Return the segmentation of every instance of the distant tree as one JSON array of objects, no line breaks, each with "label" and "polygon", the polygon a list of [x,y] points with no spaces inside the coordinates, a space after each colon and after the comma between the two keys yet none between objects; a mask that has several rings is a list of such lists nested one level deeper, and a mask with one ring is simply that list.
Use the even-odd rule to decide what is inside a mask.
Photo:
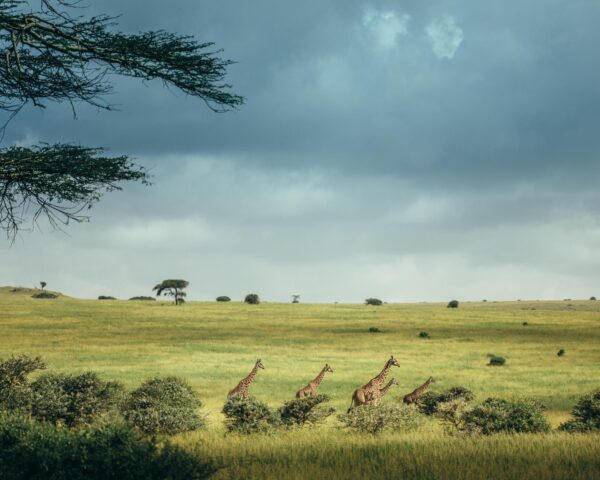
[{"label": "distant tree", "polygon": [[184,289],[188,287],[189,282],[181,279],[167,279],[156,285],[153,289],[156,293],[157,297],[163,294],[166,296],[173,296],[176,306],[182,304],[186,301],[184,299],[187,295]]},{"label": "distant tree", "polygon": [[259,296],[256,294],[247,294],[244,300],[246,302],[244,303],[253,304],[259,304],[260,302]]},{"label": "distant tree", "polygon": [[[27,104],[44,109],[47,102],[69,103],[75,114],[75,104],[82,103],[106,110],[113,108],[105,99],[112,91],[112,79],[117,75],[136,78],[143,81],[160,80],[166,87],[174,87],[188,95],[201,99],[211,110],[221,112],[243,104],[243,98],[230,92],[230,86],[223,81],[231,61],[219,57],[211,42],[200,43],[192,37],[159,30],[128,34],[115,30],[117,17],[105,15],[83,16],[85,4],[77,0],[0,0],[0,110],[7,112],[8,120],[0,130]],[[44,143],[30,147],[11,147],[0,150],[0,226],[12,241],[31,212],[34,223],[42,216],[46,216],[55,229],[72,221],[80,222],[89,219],[83,213],[102,197],[104,192],[121,189],[120,183],[130,181],[148,183],[147,172],[124,157],[105,157],[102,149],[76,145]]]},{"label": "distant tree", "polygon": [[231,300],[231,298],[227,296],[218,296],[216,299],[217,302],[230,302]]},{"label": "distant tree", "polygon": [[47,284],[46,282],[42,281],[41,280],[40,285],[42,290],[44,290],[44,289]]},{"label": "distant tree", "polygon": [[299,303],[300,296],[299,294],[296,294],[292,295],[292,303]]},{"label": "distant tree", "polygon": [[590,297],[590,301],[596,301],[596,297],[595,296],[591,296],[593,297]]},{"label": "distant tree", "polygon": [[447,308],[458,308],[459,306],[459,302],[456,300],[452,300],[448,303]]}]

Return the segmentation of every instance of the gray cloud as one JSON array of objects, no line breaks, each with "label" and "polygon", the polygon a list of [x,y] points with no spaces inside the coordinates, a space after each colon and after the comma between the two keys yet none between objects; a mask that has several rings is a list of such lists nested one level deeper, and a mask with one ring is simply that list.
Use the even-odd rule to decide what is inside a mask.
[{"label": "gray cloud", "polygon": [[306,300],[356,300],[375,294],[391,300],[497,297],[585,296],[599,282],[597,252],[600,243],[597,194],[600,100],[597,90],[600,62],[595,47],[599,39],[600,7],[589,2],[507,2],[499,5],[466,1],[404,2],[314,1],[306,3],[224,1],[209,5],[181,0],[166,5],[160,2],[94,2],[93,10],[122,12],[122,27],[132,31],[150,28],[173,29],[217,42],[227,57],[240,61],[231,68],[229,80],[248,101],[240,110],[216,116],[197,101],[155,86],[117,78],[113,100],[121,110],[110,114],[81,106],[77,121],[63,105],[23,112],[11,125],[5,141],[64,140],[111,147],[112,152],[133,154],[156,174],[153,188],[134,187],[110,196],[95,209],[92,224],[72,227],[70,238],[58,233],[27,234],[12,249],[2,245],[0,283],[34,283],[41,272],[72,293],[92,296],[118,289],[132,296],[165,276],[185,276],[192,281],[192,297],[207,298],[220,293],[241,295],[255,289],[268,298],[287,300],[288,294],[300,292]]}]

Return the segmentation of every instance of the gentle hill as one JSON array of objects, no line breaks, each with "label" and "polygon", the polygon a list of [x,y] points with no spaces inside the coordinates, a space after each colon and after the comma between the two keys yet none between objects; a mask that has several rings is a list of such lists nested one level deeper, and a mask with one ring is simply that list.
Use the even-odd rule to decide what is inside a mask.
[{"label": "gentle hill", "polygon": [[0,296],[26,296],[30,297],[43,291],[61,297],[69,298],[61,293],[54,291],[46,289],[42,290],[38,288],[19,287],[9,286],[0,286]]}]

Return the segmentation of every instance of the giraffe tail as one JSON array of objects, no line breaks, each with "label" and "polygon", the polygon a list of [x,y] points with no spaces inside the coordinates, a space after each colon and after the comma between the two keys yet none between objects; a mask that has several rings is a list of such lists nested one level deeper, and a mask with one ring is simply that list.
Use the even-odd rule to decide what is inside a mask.
[{"label": "giraffe tail", "polygon": [[347,413],[348,415],[351,411],[354,405],[354,397],[352,397],[350,406],[347,411]]}]

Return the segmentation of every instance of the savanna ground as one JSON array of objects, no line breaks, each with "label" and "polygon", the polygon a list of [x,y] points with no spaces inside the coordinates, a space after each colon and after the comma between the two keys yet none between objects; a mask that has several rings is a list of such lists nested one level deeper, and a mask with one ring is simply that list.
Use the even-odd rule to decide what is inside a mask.
[{"label": "savanna ground", "polygon": [[[392,304],[375,307],[362,305],[260,304],[192,302],[178,308],[166,302],[94,301],[63,297],[53,300],[32,300],[30,291],[12,292],[9,287],[0,289],[0,359],[19,353],[43,356],[53,372],[97,371],[106,379],[117,379],[133,388],[150,376],[173,374],[186,378],[202,398],[210,423],[206,430],[179,436],[176,441],[202,456],[212,459],[220,468],[215,478],[406,478],[415,479],[544,478],[585,479],[600,478],[600,434],[577,435],[561,433],[464,438],[448,435],[435,420],[424,419],[417,431],[372,437],[342,432],[334,418],[317,428],[245,437],[226,435],[220,410],[230,389],[251,369],[257,357],[262,359],[265,367],[252,386],[252,395],[274,407],[289,399],[328,362],[335,372],[327,375],[320,389],[340,412],[348,408],[352,391],[378,373],[391,353],[402,365],[391,373],[400,382],[385,400],[396,401],[432,375],[437,379],[436,391],[460,384],[473,390],[480,402],[489,396],[537,398],[548,407],[546,415],[554,427],[565,420],[578,397],[600,386],[600,301],[462,303],[458,309],[447,309],[444,304]],[[488,353],[503,356],[508,361],[504,367],[487,367]],[[420,331],[428,331],[430,340],[417,337]],[[561,347],[567,352],[563,358],[555,355]],[[380,333],[369,333],[370,326],[380,328]]]}]

